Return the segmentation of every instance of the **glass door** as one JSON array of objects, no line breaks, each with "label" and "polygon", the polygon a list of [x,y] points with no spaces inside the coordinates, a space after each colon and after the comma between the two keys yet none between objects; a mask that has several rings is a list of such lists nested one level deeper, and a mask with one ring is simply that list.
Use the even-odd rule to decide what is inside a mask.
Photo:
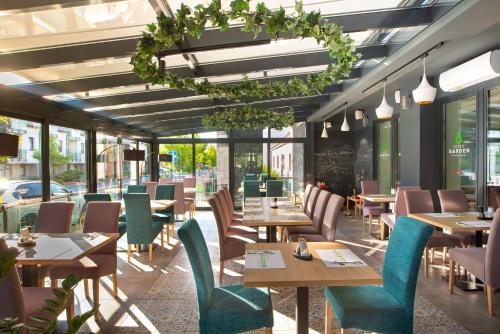
[{"label": "glass door", "polygon": [[488,207],[496,208],[498,205],[496,201],[496,193],[500,186],[500,87],[492,90],[488,91],[488,118],[487,141],[487,165],[486,170],[487,185]]},{"label": "glass door", "polygon": [[377,169],[378,173],[378,177],[380,188],[380,193],[387,194],[391,193],[391,182],[392,178],[391,159],[391,120],[377,123],[378,154],[378,164]]},{"label": "glass door", "polygon": [[201,143],[195,145],[196,180],[196,203],[197,207],[209,207],[208,200],[221,186],[229,186],[229,144],[213,143]]},{"label": "glass door", "polygon": [[234,186],[233,190],[235,205],[240,207],[243,193],[243,182],[246,176],[250,174],[256,175],[258,180],[264,169],[268,170],[267,153],[267,143],[234,143],[234,152],[233,159],[234,167],[233,171],[234,175]]},{"label": "glass door", "polygon": [[476,164],[477,121],[477,96],[472,96],[453,101],[445,104],[444,127],[445,142],[444,153],[445,175],[445,187],[448,189],[464,189],[471,203],[475,202],[476,196],[477,175]]}]

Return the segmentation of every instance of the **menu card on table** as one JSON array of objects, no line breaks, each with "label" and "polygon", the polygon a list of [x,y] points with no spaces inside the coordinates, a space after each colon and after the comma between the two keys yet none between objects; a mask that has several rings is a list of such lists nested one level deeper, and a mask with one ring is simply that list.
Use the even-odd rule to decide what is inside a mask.
[{"label": "menu card on table", "polygon": [[264,215],[262,214],[250,214],[244,213],[244,215],[243,219],[246,220],[262,220],[264,219]]},{"label": "menu card on table", "polygon": [[246,252],[245,261],[245,269],[281,269],[286,268],[282,255],[280,250],[250,250]]},{"label": "menu card on table", "polygon": [[349,249],[318,249],[316,251],[318,255],[324,262],[327,267],[355,267],[366,266],[366,264]]},{"label": "menu card on table", "polygon": [[489,222],[481,220],[475,220],[473,221],[464,221],[456,222],[457,226],[458,225],[469,227],[486,228],[491,227],[491,222]]},{"label": "menu card on table", "polygon": [[446,213],[426,213],[426,215],[435,218],[453,218],[462,217],[462,215],[455,213],[448,213],[444,212]]}]

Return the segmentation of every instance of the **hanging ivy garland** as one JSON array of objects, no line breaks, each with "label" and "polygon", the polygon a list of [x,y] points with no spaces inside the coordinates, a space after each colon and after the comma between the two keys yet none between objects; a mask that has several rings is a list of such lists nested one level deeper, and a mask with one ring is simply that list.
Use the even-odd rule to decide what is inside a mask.
[{"label": "hanging ivy garland", "polygon": [[267,109],[259,109],[252,106],[252,105],[247,104],[241,108],[235,107],[231,108],[227,108],[223,111],[217,112],[211,115],[204,115],[202,119],[202,123],[205,127],[209,128],[226,130],[239,129],[263,129],[268,127],[279,130],[294,124],[294,114],[292,109],[285,112],[278,112]]},{"label": "hanging ivy garland", "polygon": [[[324,21],[319,11],[305,12],[300,1],[296,2],[294,15],[287,15],[283,7],[273,11],[267,8],[264,3],[258,3],[254,11],[250,9],[249,0],[235,0],[231,2],[229,10],[221,10],[220,0],[213,0],[209,5],[197,5],[192,9],[182,3],[174,18],[160,15],[155,23],[147,24],[147,32],[144,32],[131,59],[134,72],[141,78],[150,83],[167,85],[171,88],[192,90],[199,94],[238,100],[243,96],[261,97],[268,96],[305,96],[317,94],[330,85],[343,78],[348,76],[355,61],[359,59],[353,40],[347,35],[343,35],[341,27]],[[276,80],[265,82],[249,79],[246,75],[239,82],[223,83],[211,83],[207,79],[201,80],[179,76],[170,71],[159,71],[157,59],[161,52],[171,47],[177,42],[182,41],[186,34],[200,39],[208,22],[222,32],[228,29],[230,20],[237,20],[243,23],[242,31],[253,33],[256,38],[265,26],[266,32],[274,39],[279,39],[281,35],[303,38],[313,38],[322,46],[326,48],[332,61],[324,71],[308,75],[305,80],[295,77],[285,82]]]}]

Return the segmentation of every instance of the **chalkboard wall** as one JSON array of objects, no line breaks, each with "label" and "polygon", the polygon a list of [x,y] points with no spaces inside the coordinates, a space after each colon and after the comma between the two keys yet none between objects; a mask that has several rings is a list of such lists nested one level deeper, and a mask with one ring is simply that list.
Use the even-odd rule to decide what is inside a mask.
[{"label": "chalkboard wall", "polygon": [[[322,124],[318,123],[315,130],[315,178],[316,182],[325,182],[331,192],[344,196],[352,194],[353,188],[360,193],[360,181],[363,179],[371,179],[373,176],[373,132],[372,127],[364,128],[358,130],[346,132],[342,132],[334,128],[328,129],[329,139],[321,138]],[[334,125],[340,122],[334,121]]]}]

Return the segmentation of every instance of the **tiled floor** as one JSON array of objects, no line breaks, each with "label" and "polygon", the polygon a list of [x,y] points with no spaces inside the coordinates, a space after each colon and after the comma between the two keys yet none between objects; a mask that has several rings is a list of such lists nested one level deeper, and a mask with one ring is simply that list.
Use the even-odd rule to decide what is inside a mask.
[{"label": "tiled floor", "polygon": [[[171,244],[162,249],[155,247],[153,263],[149,263],[146,253],[134,253],[131,264],[126,263],[126,239],[122,238],[119,244],[119,300],[112,299],[111,279],[106,278],[101,280],[101,320],[96,323],[92,318],[81,332],[122,333],[193,333],[198,331],[196,293],[188,260],[183,248],[176,239],[171,239]],[[430,278],[419,277],[415,311],[415,333],[500,333],[500,317],[488,318],[486,307],[486,298],[484,292],[465,293],[458,290],[453,296],[447,293],[447,282],[441,278],[441,274],[446,274],[446,267],[440,265],[439,257],[430,272]],[[345,242],[370,265],[380,269],[385,252],[386,242],[381,242],[362,231],[360,218],[343,218],[339,225],[337,238],[339,242]],[[293,289],[277,289],[272,291],[275,322],[274,333],[293,333],[295,329],[294,313],[295,303],[295,293]],[[218,247],[216,226],[210,211],[198,211],[196,216],[201,225],[211,253],[215,278],[218,282],[218,262],[217,257]],[[311,289],[310,304],[310,333],[322,332],[324,305],[321,289]],[[224,278],[224,284],[238,283],[242,281],[243,258],[228,262]],[[90,309],[90,302],[84,298],[82,285],[76,289],[77,299],[76,313]],[[496,295],[496,308],[500,311],[500,295]],[[65,328],[62,321],[60,328]]]}]

